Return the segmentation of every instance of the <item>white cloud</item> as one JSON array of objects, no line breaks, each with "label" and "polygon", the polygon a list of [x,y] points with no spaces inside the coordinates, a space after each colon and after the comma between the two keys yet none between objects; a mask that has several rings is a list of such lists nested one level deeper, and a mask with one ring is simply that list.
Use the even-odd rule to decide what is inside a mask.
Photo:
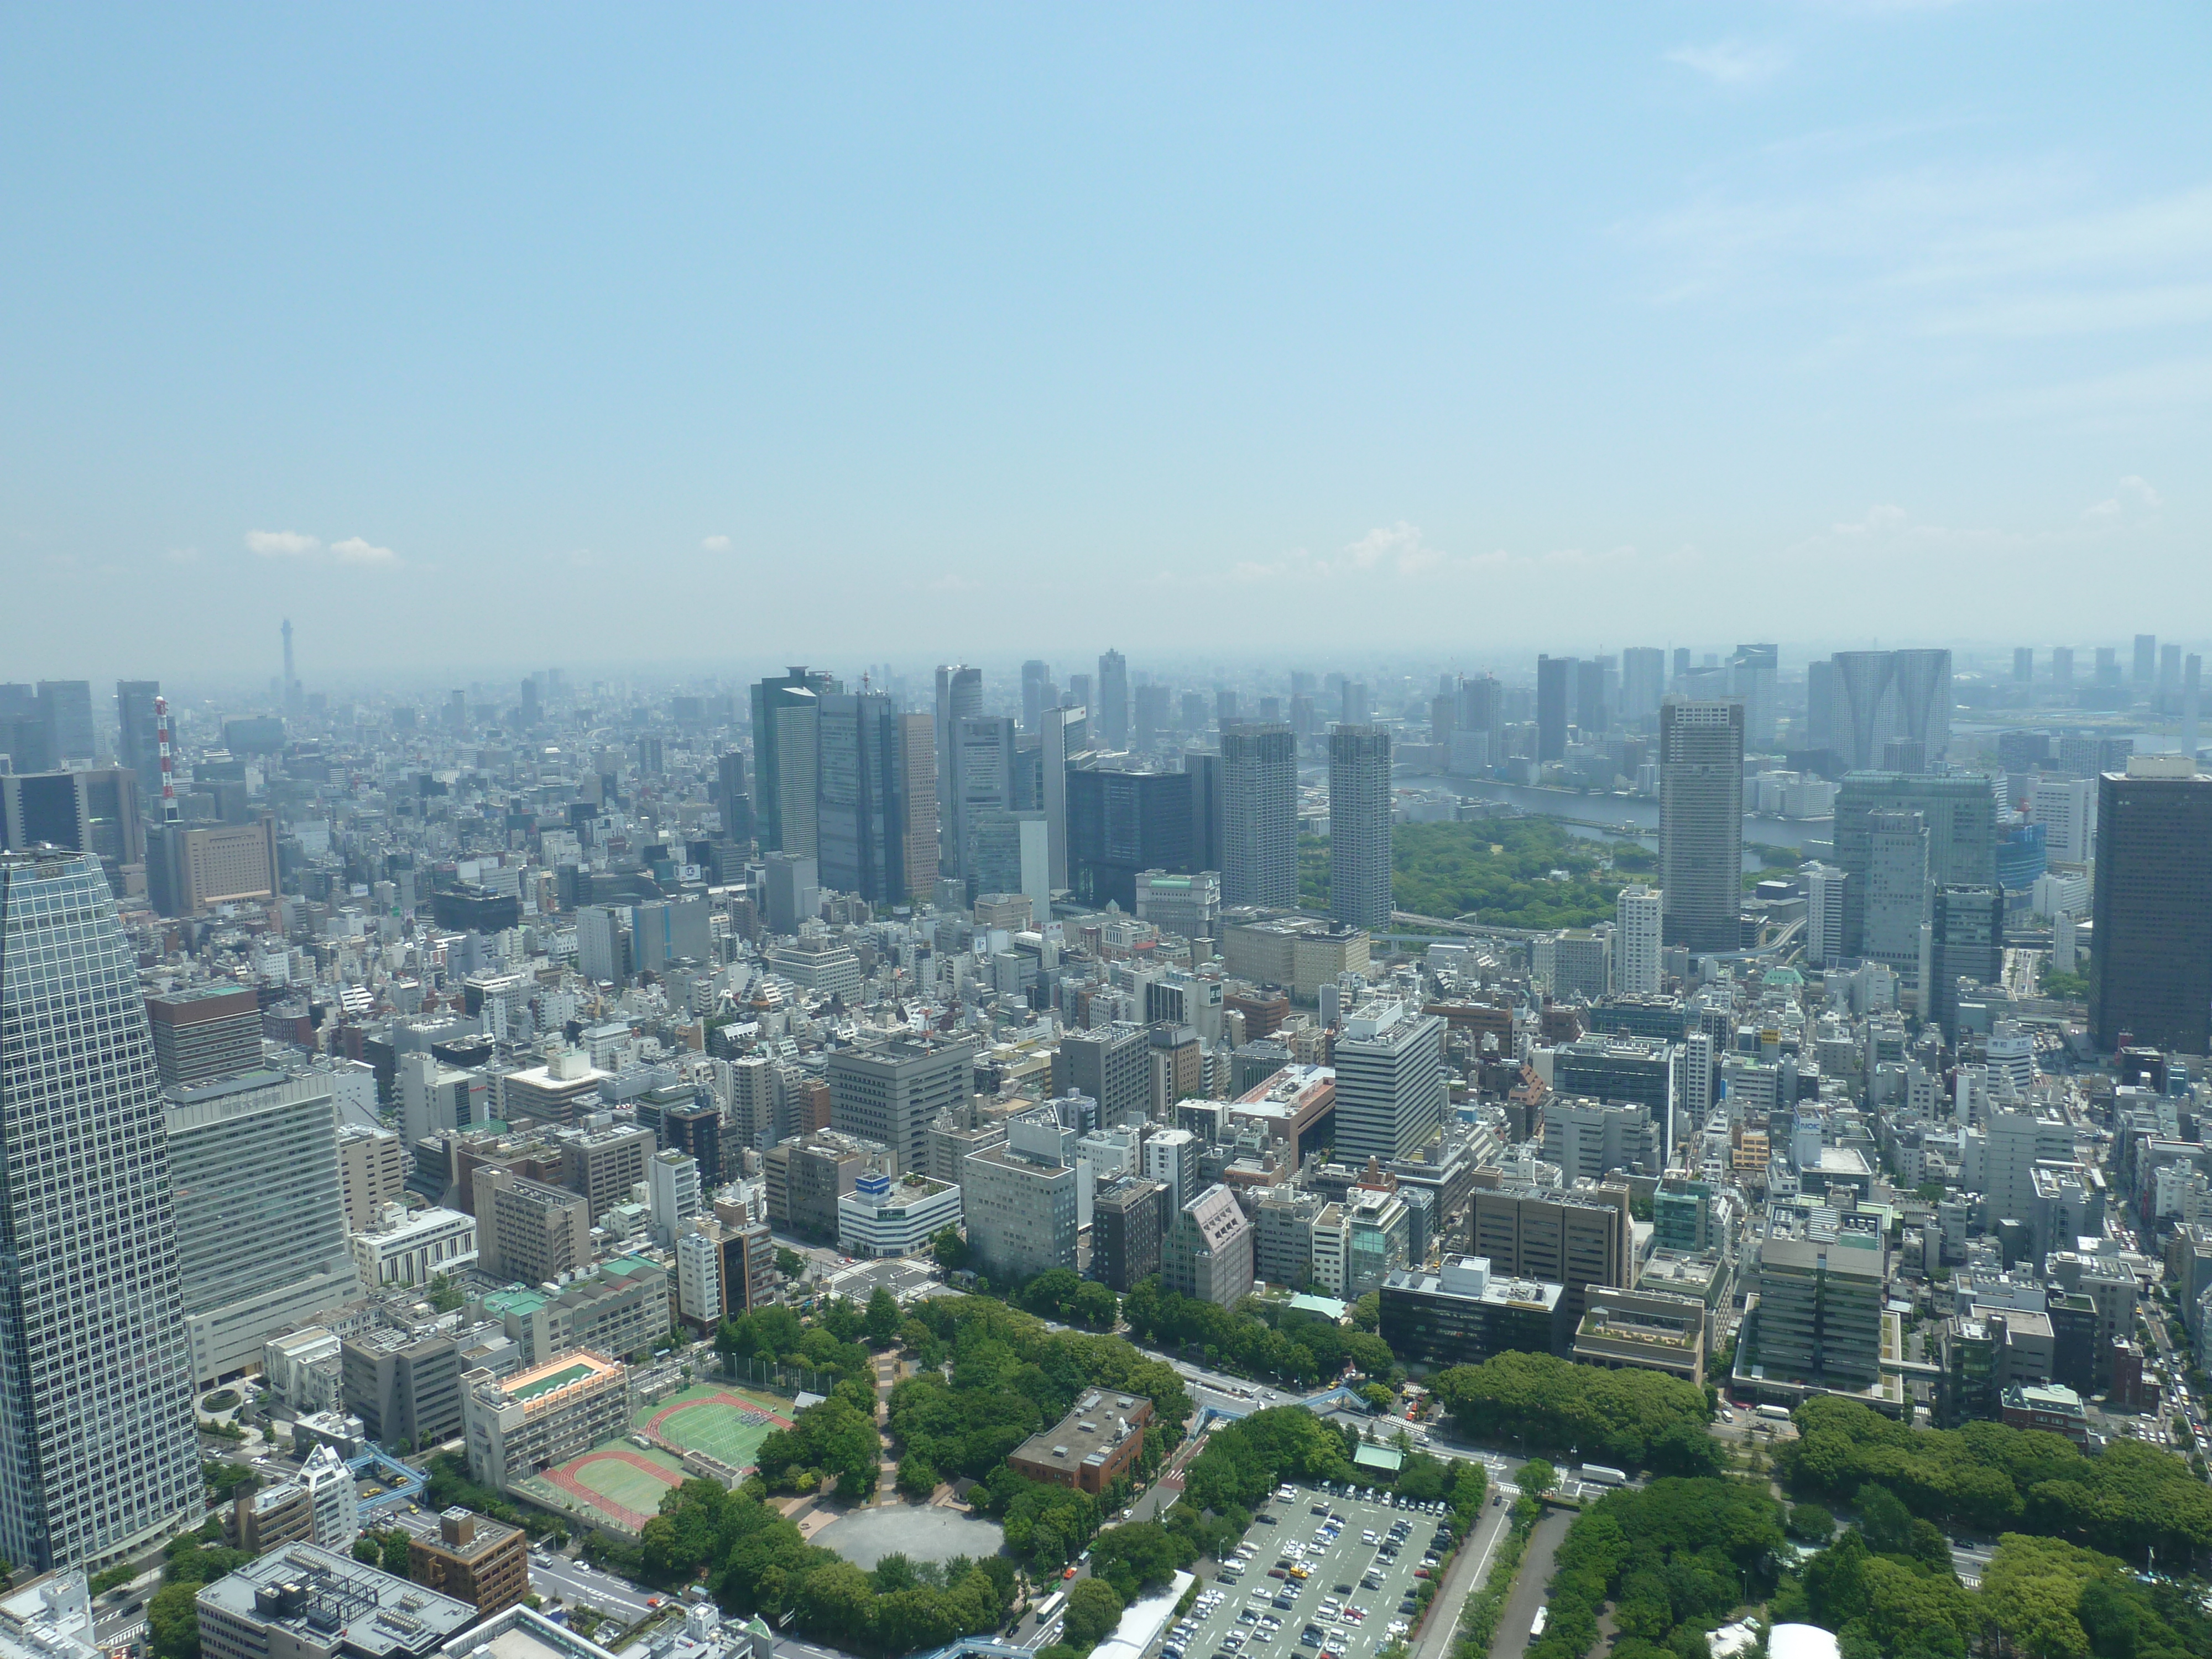
[{"label": "white cloud", "polygon": [[358,536],[332,544],[329,551],[339,563],[358,566],[385,567],[397,563],[397,556],[392,549],[373,544]]},{"label": "white cloud", "polygon": [[198,546],[175,546],[165,549],[161,556],[167,562],[180,564],[194,563],[199,560],[200,553]]},{"label": "white cloud", "polygon": [[2159,491],[2140,475],[2128,475],[2119,481],[2121,489],[2134,493],[2142,505],[2147,507],[2156,508],[2163,504],[2163,499]]},{"label": "white cloud", "polygon": [[722,553],[731,551],[732,545],[732,538],[725,534],[714,534],[704,538],[701,543],[702,550],[711,552]]},{"label": "white cloud", "polygon": [[1774,45],[1747,42],[1730,39],[1704,46],[1684,46],[1664,53],[1665,60],[1686,67],[1721,86],[1746,87],[1762,84],[1776,77],[1790,66],[1792,58],[1786,48]]},{"label": "white cloud", "polygon": [[245,538],[245,544],[249,550],[262,557],[297,557],[313,554],[321,548],[319,538],[292,532],[250,531]]}]

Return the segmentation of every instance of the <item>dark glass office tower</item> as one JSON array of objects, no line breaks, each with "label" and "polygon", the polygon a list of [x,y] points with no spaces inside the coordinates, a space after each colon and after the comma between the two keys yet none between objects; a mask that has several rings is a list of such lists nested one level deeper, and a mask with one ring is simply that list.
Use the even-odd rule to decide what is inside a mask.
[{"label": "dark glass office tower", "polygon": [[2127,773],[2106,773],[2100,779],[2097,857],[2093,903],[2094,966],[2090,1013],[2093,1036],[2100,1049],[2116,1049],[2126,1036],[2133,1044],[2194,1054],[2206,1054],[2212,1040],[2212,778],[2197,775],[2186,757],[2155,757],[2134,759]]},{"label": "dark glass office tower", "polygon": [[1742,760],[1746,710],[1739,700],[1698,701],[1669,696],[1660,710],[1660,856],[1665,943],[1700,953],[1730,953],[1741,949]]},{"label": "dark glass office tower", "polygon": [[1566,735],[1571,719],[1576,685],[1575,659],[1540,655],[1537,672],[1537,759],[1540,763],[1563,758],[1566,750]]},{"label": "dark glass office tower", "polygon": [[826,673],[793,666],[783,677],[763,679],[750,689],[754,744],[754,813],[757,835],[763,851],[793,850],[811,857],[817,850],[812,842],[813,754],[791,756],[793,783],[806,799],[786,803],[784,739],[787,731],[795,743],[804,744],[821,696],[841,690],[837,681]]},{"label": "dark glass office tower", "polygon": [[1110,901],[1132,915],[1135,914],[1136,876],[1148,868],[1187,874],[1199,866],[1194,864],[1194,775],[1186,772],[1143,773],[1073,767],[1066,770],[1069,890],[1079,902],[1102,908]]}]

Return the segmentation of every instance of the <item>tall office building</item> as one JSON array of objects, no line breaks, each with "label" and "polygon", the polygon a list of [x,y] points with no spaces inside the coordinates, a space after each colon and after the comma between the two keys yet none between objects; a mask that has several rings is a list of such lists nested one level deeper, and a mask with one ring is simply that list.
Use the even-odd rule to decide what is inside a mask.
[{"label": "tall office building", "polygon": [[1816,861],[1804,867],[1808,894],[1805,938],[1806,959],[1810,966],[1825,967],[1844,961],[1845,899],[1850,878],[1841,868]]},{"label": "tall office building", "polygon": [[261,1072],[177,1091],[164,1113],[181,1297],[194,1376],[201,1387],[258,1363],[266,1339],[356,1293],[356,1266],[348,1249],[332,1090],[327,1074],[285,1079]]},{"label": "tall office building", "polygon": [[2045,858],[2053,864],[2088,864],[2094,857],[2097,803],[2100,784],[2096,779],[2042,777],[2036,780],[2028,802],[2031,821],[2045,826]]},{"label": "tall office building", "polygon": [[1012,717],[977,715],[963,716],[958,722],[952,745],[953,777],[948,793],[952,815],[940,829],[956,874],[972,884],[975,879],[979,826],[1015,812],[1016,728]]},{"label": "tall office building", "polygon": [[160,694],[159,681],[118,681],[116,690],[118,726],[117,762],[134,773],[141,802],[158,801],[161,788],[155,703]]},{"label": "tall office building", "polygon": [[1128,743],[1130,704],[1126,658],[1117,650],[1109,649],[1098,659],[1097,680],[1093,697],[1096,730],[1101,744],[1116,750],[1126,748]]},{"label": "tall office building", "polygon": [[2188,757],[2134,757],[2124,773],[2106,773],[2100,780],[2097,858],[2093,906],[2096,966],[2090,1010],[2092,1034],[2099,1048],[2111,1051],[2128,1042],[2197,1055],[2212,1048],[2212,776],[2198,775]]},{"label": "tall office building", "polygon": [[1778,672],[1778,647],[1772,643],[1738,644],[1730,662],[1732,693],[1744,702],[1746,712],[1746,742],[1752,750],[1762,752],[1773,749],[1777,736],[1777,699]]},{"label": "tall office building", "polygon": [[903,865],[899,894],[907,902],[919,902],[931,896],[942,862],[937,757],[933,718],[925,713],[895,714],[893,720],[901,764],[894,826],[897,850]]},{"label": "tall office building", "polygon": [[1296,740],[1287,725],[1279,723],[1237,723],[1221,732],[1222,798],[1221,892],[1224,904],[1295,908],[1298,902]]},{"label": "tall office building", "polygon": [[842,688],[830,674],[793,665],[783,676],[763,679],[750,689],[755,758],[754,810],[758,836],[763,851],[785,850],[814,857],[815,730],[818,697]]},{"label": "tall office building", "polygon": [[1437,1135],[1442,1125],[1446,1092],[1443,1066],[1443,1020],[1393,1000],[1378,999],[1363,1005],[1347,1022],[1335,1045],[1335,1146],[1340,1160],[1360,1164],[1371,1156],[1385,1161],[1413,1158]]},{"label": "tall office building", "polygon": [[146,996],[145,1004],[159,1079],[165,1088],[185,1087],[259,1068],[263,1057],[259,998],[252,987],[226,981]]},{"label": "tall office building", "polygon": [[2017,684],[2033,684],[2034,649],[2031,647],[2014,647],[2013,665],[2013,679]]},{"label": "tall office building", "polygon": [[1188,873],[1200,867],[1193,860],[1192,775],[1187,773],[1104,769],[1080,763],[1066,769],[1068,889],[1078,901],[1102,910],[1110,901],[1129,914],[1135,910],[1138,874],[1149,869]]},{"label": "tall office building", "polygon": [[[1921,813],[1899,810],[1875,812],[1868,823],[1863,896],[1857,908],[1862,925],[1854,955],[1889,966],[1907,983],[1918,983],[1921,928],[1927,918],[1930,882],[1928,828]],[[1847,931],[1852,896],[1846,886]]]},{"label": "tall office building", "polygon": [[2133,639],[2132,684],[2138,695],[2146,694],[2154,687],[2157,672],[2158,645],[2156,636],[2151,634],[2138,634]]},{"label": "tall office building", "polygon": [[1049,886],[1056,892],[1068,887],[1067,790],[1069,758],[1088,748],[1087,709],[1079,706],[1063,706],[1041,709],[1042,807],[1045,814]]},{"label": "tall office building", "polygon": [[1834,801],[1834,858],[1849,878],[1844,890],[1844,957],[1867,955],[1864,943],[1868,906],[1873,891],[1871,819],[1878,812],[1902,811],[1919,814],[1927,832],[1927,879],[1938,884],[1974,886],[1995,885],[1996,803],[1987,780],[1978,775],[1936,776],[1860,771],[1845,775]]},{"label": "tall office building", "polygon": [[1955,1047],[1958,1040],[1958,985],[1961,978],[1983,986],[2002,983],[2004,897],[1997,887],[1936,886],[1933,891],[1929,983],[1922,988],[1921,1006],[1924,1017],[1940,1025],[1947,1041]]},{"label": "tall office building", "polygon": [[1388,731],[1371,726],[1339,726],[1329,734],[1331,914],[1340,920],[1376,933],[1389,931],[1393,908],[1391,740]]},{"label": "tall office building", "polygon": [[37,696],[46,732],[51,765],[59,767],[74,759],[91,760],[99,753],[94,719],[90,682],[87,681],[44,681],[38,683]]},{"label": "tall office building", "polygon": [[754,819],[744,754],[739,750],[729,750],[716,757],[715,800],[722,818],[724,839],[742,848],[754,836]]},{"label": "tall office building", "polygon": [[1171,720],[1169,687],[1160,684],[1139,684],[1133,690],[1133,721],[1131,742],[1135,749],[1148,752],[1158,746],[1160,740],[1171,728]]},{"label": "tall office building", "polygon": [[1624,887],[1618,896],[1613,961],[1614,989],[1625,994],[1656,995],[1661,991],[1664,902],[1662,892],[1639,884]]},{"label": "tall office building", "polygon": [[1664,690],[1666,678],[1664,652],[1657,647],[1626,647],[1621,655],[1620,708],[1623,725],[1632,730],[1645,729],[1655,721]]},{"label": "tall office building", "polygon": [[167,1149],[151,1042],[137,987],[135,955],[96,858],[33,853],[0,854],[0,1147],[7,1166],[0,1197],[9,1248],[0,1267],[0,1556],[37,1571],[106,1565],[201,1519],[204,1505],[194,1421],[191,1363],[182,1313]]},{"label": "tall office building", "polygon": [[860,1137],[890,1149],[905,1171],[927,1169],[927,1127],[946,1110],[965,1110],[972,1089],[972,1044],[965,1039],[946,1039],[933,1034],[836,1050],[829,1058],[826,1071],[831,1097],[831,1127],[839,1133]]},{"label": "tall office building", "polygon": [[962,845],[959,837],[961,820],[957,799],[960,777],[958,754],[962,722],[981,714],[981,671],[962,665],[945,665],[936,670],[935,726],[941,873],[956,876],[963,873]]},{"label": "tall office building", "polygon": [[872,902],[894,902],[904,878],[903,851],[895,842],[904,816],[900,788],[903,763],[902,746],[888,695],[878,692],[824,694],[817,699],[817,858],[821,883],[831,890],[854,893]]},{"label": "tall office building", "polygon": [[1097,1103],[1101,1124],[1111,1127],[1143,1121],[1150,1098],[1150,1066],[1146,1030],[1141,1024],[1118,1022],[1088,1030],[1064,1032],[1054,1051],[1051,1079],[1054,1097],[1082,1096]]},{"label": "tall office building", "polygon": [[1566,750],[1568,729],[1573,722],[1576,685],[1575,659],[1540,655],[1537,670],[1536,705],[1537,742],[1536,760],[1540,763],[1563,758]]},{"label": "tall office building", "polygon": [[1192,750],[1184,751],[1182,764],[1191,779],[1192,843],[1191,861],[1194,870],[1221,872],[1226,842],[1224,762],[1218,751]]},{"label": "tall office building", "polygon": [[1048,699],[1047,693],[1050,679],[1049,665],[1042,660],[1032,659],[1024,662],[1022,668],[1022,709],[1023,730],[1035,735],[1041,728],[1042,712],[1048,702],[1057,702],[1056,698]]},{"label": "tall office building", "polygon": [[1699,702],[1670,695],[1660,708],[1660,868],[1666,942],[1699,953],[1730,953],[1741,949],[1742,764],[1745,709],[1741,701]]},{"label": "tall office building", "polygon": [[1833,656],[1828,718],[1831,735],[1829,743],[1846,770],[1869,770],[1881,764],[1888,740],[1901,738],[1917,744],[1927,762],[1939,760],[1948,750],[1952,697],[1951,654],[1947,649],[1840,652]]}]

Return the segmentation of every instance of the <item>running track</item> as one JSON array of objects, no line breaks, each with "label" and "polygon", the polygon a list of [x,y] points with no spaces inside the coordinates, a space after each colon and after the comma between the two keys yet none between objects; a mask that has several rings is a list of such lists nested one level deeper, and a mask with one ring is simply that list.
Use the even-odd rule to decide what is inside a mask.
[{"label": "running track", "polygon": [[584,1485],[575,1475],[589,1464],[610,1457],[650,1474],[654,1479],[674,1486],[668,1470],[635,1452],[621,1448],[609,1448],[588,1455],[575,1464],[574,1472],[556,1468],[542,1472],[547,1480],[571,1496],[605,1513],[635,1534],[640,1531],[650,1516],[640,1513]]}]

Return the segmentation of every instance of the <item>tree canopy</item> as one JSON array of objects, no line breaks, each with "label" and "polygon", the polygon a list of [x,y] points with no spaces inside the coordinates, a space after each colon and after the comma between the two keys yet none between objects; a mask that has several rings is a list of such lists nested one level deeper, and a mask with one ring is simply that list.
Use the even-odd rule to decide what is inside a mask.
[{"label": "tree canopy", "polygon": [[1591,1367],[1544,1354],[1508,1352],[1478,1365],[1449,1367],[1431,1380],[1435,1396],[1469,1435],[1479,1437],[1511,1437],[1555,1451],[1685,1476],[1710,1474],[1717,1468],[1717,1455],[1705,1431],[1711,1415],[1707,1396],[1699,1386],[1649,1370]]},{"label": "tree canopy", "polygon": [[1202,1347],[1211,1362],[1249,1375],[1310,1385],[1340,1376],[1349,1365],[1371,1376],[1395,1380],[1400,1375],[1393,1353],[1379,1336],[1324,1319],[1287,1316],[1283,1304],[1249,1297],[1236,1310],[1162,1290],[1158,1278],[1147,1278],[1124,1297],[1121,1312],[1138,1340],[1159,1347]]}]

